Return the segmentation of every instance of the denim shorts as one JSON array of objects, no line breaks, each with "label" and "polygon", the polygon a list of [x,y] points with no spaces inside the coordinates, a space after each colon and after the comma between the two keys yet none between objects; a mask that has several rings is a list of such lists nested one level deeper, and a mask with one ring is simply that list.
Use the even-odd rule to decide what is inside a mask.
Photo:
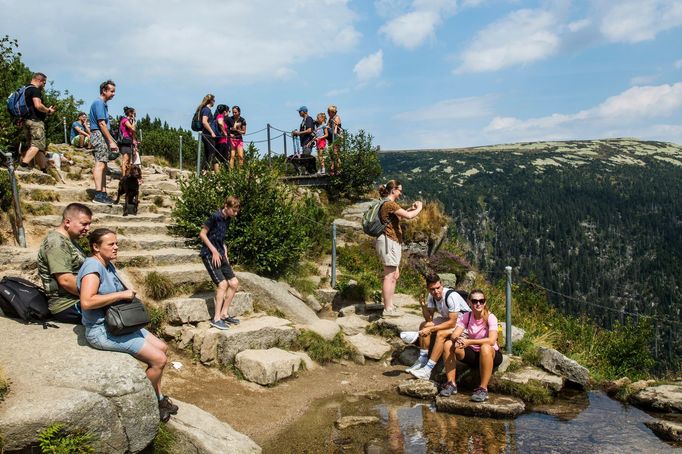
[{"label": "denim shorts", "polygon": [[107,332],[104,324],[98,324],[91,327],[86,327],[86,338],[89,344],[93,347],[100,350],[121,352],[136,355],[140,352],[145,342],[145,337],[150,334],[145,328],[126,335],[116,336]]}]

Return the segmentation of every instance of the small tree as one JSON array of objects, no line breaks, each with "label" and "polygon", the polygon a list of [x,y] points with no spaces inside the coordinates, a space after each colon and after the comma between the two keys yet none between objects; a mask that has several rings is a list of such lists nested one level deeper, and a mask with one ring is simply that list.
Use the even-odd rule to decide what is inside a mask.
[{"label": "small tree", "polygon": [[[343,197],[353,200],[359,199],[372,189],[377,178],[381,175],[382,171],[378,156],[379,147],[372,144],[373,136],[361,129],[357,134],[347,134],[342,141],[340,147],[340,153],[341,167],[340,171],[331,176],[327,190],[331,199],[336,199]],[[326,160],[330,159],[329,152]],[[326,168],[331,168],[329,163]]]}]

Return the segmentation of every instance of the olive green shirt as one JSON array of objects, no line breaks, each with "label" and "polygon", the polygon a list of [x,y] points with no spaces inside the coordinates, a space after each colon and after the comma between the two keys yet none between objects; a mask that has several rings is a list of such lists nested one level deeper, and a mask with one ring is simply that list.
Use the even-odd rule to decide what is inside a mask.
[{"label": "olive green shirt", "polygon": [[78,244],[56,231],[50,231],[42,243],[38,255],[38,271],[45,291],[48,297],[49,312],[56,314],[79,302],[79,298],[60,287],[54,275],[64,273],[71,273],[76,276],[85,258],[85,254]]}]

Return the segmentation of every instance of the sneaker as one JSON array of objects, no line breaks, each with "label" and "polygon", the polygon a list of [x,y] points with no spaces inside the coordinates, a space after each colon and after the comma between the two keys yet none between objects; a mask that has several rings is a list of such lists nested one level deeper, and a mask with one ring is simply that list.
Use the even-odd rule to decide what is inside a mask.
[{"label": "sneaker", "polygon": [[393,308],[389,309],[384,309],[382,312],[382,317],[399,317],[403,315],[402,312],[399,312],[398,308],[394,306]]},{"label": "sneaker", "polygon": [[446,397],[448,397],[458,392],[456,384],[453,383],[448,381],[439,392],[439,396]]},{"label": "sneaker", "polygon": [[483,402],[487,400],[488,400],[488,391],[485,389],[480,387],[475,389],[472,395],[470,400],[474,402]]},{"label": "sneaker", "polygon": [[426,366],[419,369],[410,371],[410,372],[415,378],[429,380],[431,375],[432,369],[431,367],[426,367]]},{"label": "sneaker", "polygon": [[421,369],[422,368],[426,365],[426,362],[423,362],[419,360],[421,359],[417,359],[413,365],[408,368],[405,369],[405,372],[410,373],[415,370]]},{"label": "sneaker", "polygon": [[164,396],[162,400],[160,400],[158,404],[160,409],[166,409],[170,414],[175,415],[177,414],[179,408],[177,405],[173,404],[171,400],[167,397],[169,396]]},{"label": "sneaker", "polygon": [[240,322],[240,320],[234,317],[230,316],[227,317],[222,319],[225,323],[230,324],[238,325]]},{"label": "sneaker", "polygon": [[92,200],[93,203],[103,204],[107,204],[107,200],[105,198],[105,194],[101,192],[96,192],[95,195]]},{"label": "sneaker", "polygon": [[15,172],[24,173],[29,173],[32,171],[31,167],[27,164],[21,163],[17,163],[19,164],[15,165],[14,170]]},{"label": "sneaker", "polygon": [[103,198],[106,204],[111,205],[112,205],[116,202],[106,193],[103,193]]},{"label": "sneaker", "polygon": [[211,321],[211,323],[210,323],[212,327],[222,330],[226,330],[229,329],[229,326],[225,324],[226,323],[222,320],[217,320],[219,321]]}]

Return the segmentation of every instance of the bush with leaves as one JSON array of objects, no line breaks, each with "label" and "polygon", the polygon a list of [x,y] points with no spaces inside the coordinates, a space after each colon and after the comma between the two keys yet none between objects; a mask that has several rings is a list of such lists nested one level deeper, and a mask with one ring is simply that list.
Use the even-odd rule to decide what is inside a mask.
[{"label": "bush with leaves", "polygon": [[167,123],[161,123],[160,119],[156,118],[152,121],[148,115],[139,120],[137,125],[138,129],[142,131],[141,137],[140,152],[143,155],[147,155],[163,157],[170,163],[177,166],[179,162],[180,142],[180,135],[182,139],[183,168],[193,169],[196,162],[197,142],[191,132],[178,128],[169,127]]},{"label": "bush with leaves", "polygon": [[42,453],[48,454],[80,454],[95,453],[94,449],[91,445],[92,435],[80,432],[72,433],[68,432],[63,424],[57,423],[46,428],[38,434],[38,439],[40,448]]},{"label": "bush with leaves", "polygon": [[260,159],[256,148],[251,145],[246,151],[245,166],[231,170],[223,169],[217,173],[208,173],[200,178],[195,175],[180,183],[181,194],[173,213],[180,233],[190,238],[197,238],[203,224],[210,215],[223,205],[225,197],[235,195],[241,200],[241,211],[231,222],[226,235],[228,254],[232,261],[258,273],[274,277],[280,276],[298,265],[300,258],[315,245],[320,245],[330,222],[326,210],[309,195],[297,197],[294,188],[282,182],[280,169],[270,165],[267,159]]},{"label": "bush with leaves", "polygon": [[[328,193],[331,199],[346,198],[353,200],[359,199],[372,190],[375,182],[382,172],[378,157],[379,147],[372,144],[373,136],[361,129],[357,134],[347,134],[341,142],[340,149],[341,171],[329,176]],[[330,158],[328,150],[326,158],[328,162]],[[326,168],[330,168],[329,161]]]},{"label": "bush with leaves", "polygon": [[13,196],[11,184],[8,171],[2,170],[0,173],[0,209],[4,212],[8,212],[12,206],[13,202]]}]

